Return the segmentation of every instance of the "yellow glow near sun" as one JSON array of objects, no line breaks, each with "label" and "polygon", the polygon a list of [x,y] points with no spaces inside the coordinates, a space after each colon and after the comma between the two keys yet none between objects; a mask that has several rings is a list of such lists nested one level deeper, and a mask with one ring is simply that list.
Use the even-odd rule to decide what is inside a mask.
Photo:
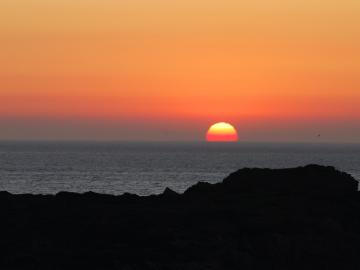
[{"label": "yellow glow near sun", "polygon": [[238,140],[238,135],[236,130],[231,124],[224,122],[219,122],[210,126],[210,127],[207,132],[206,136],[206,140],[210,142],[233,142]]}]

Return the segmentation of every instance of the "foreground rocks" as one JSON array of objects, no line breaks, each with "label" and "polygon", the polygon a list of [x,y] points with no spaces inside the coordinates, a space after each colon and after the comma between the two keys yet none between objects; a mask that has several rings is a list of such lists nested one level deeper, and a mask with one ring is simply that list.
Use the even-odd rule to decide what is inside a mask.
[{"label": "foreground rocks", "polygon": [[144,197],[128,194],[116,196],[88,193],[83,194],[61,193],[54,195],[12,195],[6,192],[0,192],[0,269],[188,269],[293,269],[360,269],[360,196],[357,190],[358,183],[349,175],[328,167],[310,165],[305,167],[278,170],[262,169],[243,169],[231,174],[219,184],[198,183],[181,195],[167,188],[162,195]]}]

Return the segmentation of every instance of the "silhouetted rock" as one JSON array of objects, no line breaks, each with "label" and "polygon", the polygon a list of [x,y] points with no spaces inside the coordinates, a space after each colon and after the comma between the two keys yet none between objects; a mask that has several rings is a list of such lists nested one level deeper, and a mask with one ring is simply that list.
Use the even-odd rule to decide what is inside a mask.
[{"label": "silhouetted rock", "polygon": [[144,197],[131,194],[116,196],[87,192],[83,194],[61,192],[55,195],[12,195],[7,192],[0,192],[0,269],[192,269],[272,269],[276,270],[325,269],[360,269],[360,198],[357,188],[358,182],[347,174],[330,167],[310,165],[304,167],[285,169],[242,169],[229,175],[221,183],[213,184],[201,182],[191,187],[181,195],[168,188],[161,194]]},{"label": "silhouetted rock", "polygon": [[162,194],[162,197],[169,198],[177,198],[177,197],[181,195],[179,194],[178,193],[174,191],[169,188],[166,188]]},{"label": "silhouetted rock", "polygon": [[233,173],[224,179],[223,183],[225,187],[229,186],[233,190],[244,192],[255,192],[300,193],[304,192],[311,193],[316,192],[337,194],[342,193],[356,192],[358,188],[358,183],[351,175],[339,171],[332,167],[327,167],[316,165],[307,165],[309,166],[286,169],[243,169]]}]

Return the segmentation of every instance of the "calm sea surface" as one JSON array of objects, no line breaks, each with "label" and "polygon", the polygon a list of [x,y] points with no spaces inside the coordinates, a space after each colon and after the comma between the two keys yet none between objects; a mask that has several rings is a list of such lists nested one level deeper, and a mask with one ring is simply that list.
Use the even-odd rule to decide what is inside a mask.
[{"label": "calm sea surface", "polygon": [[143,195],[160,193],[167,187],[181,192],[198,181],[219,182],[227,175],[235,170],[245,167],[262,167],[279,168],[297,166],[312,163],[332,165],[353,175],[356,179],[360,180],[360,145],[304,144],[277,144],[255,143],[219,144],[199,143],[89,143],[67,142],[0,142],[0,190],[4,190],[14,193],[37,193],[46,194],[64,191],[85,192],[90,190],[103,193],[120,194],[127,192]]}]

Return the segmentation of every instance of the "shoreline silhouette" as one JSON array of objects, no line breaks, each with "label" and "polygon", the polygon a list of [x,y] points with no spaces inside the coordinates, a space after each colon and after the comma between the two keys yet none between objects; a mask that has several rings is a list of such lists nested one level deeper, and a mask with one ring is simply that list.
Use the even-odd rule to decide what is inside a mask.
[{"label": "shoreline silhouette", "polygon": [[67,192],[61,192],[55,195],[11,194],[5,191],[0,192],[0,206],[2,217],[0,225],[1,238],[0,245],[0,269],[294,269],[360,269],[360,195],[358,191],[358,182],[350,175],[329,166],[309,165],[302,167],[283,169],[271,169],[245,168],[232,173],[218,184],[199,182],[180,194],[168,188],[160,195],[140,196],[127,193],[118,196],[87,192],[82,194]]}]

